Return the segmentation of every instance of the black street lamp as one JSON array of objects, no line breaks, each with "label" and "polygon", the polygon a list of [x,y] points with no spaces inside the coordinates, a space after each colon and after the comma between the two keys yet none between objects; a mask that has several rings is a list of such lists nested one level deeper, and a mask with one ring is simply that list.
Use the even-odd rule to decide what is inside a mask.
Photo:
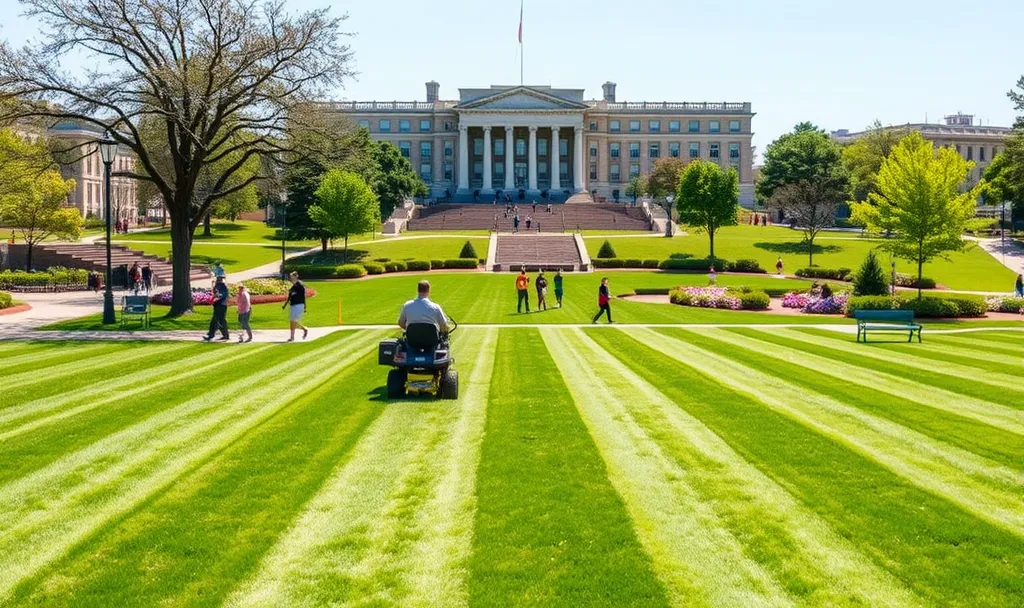
[{"label": "black street lamp", "polygon": [[105,167],[105,207],[106,229],[106,270],[103,315],[103,324],[107,325],[116,323],[116,317],[112,289],[111,234],[112,227],[111,216],[111,167],[116,155],[118,145],[107,132],[104,137],[99,143],[99,151]]},{"label": "black street lamp", "polygon": [[282,236],[281,251],[281,266],[280,271],[282,278],[286,278],[286,272],[285,268],[286,260],[287,217],[287,192],[281,192],[280,195],[281,225],[282,227],[281,232]]}]

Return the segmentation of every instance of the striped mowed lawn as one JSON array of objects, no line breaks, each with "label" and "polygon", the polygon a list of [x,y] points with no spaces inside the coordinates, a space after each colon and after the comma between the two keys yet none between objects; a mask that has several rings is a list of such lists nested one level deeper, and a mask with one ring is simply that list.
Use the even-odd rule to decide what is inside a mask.
[{"label": "striped mowed lawn", "polygon": [[1021,606],[1024,602],[1024,390],[1020,382],[1024,334],[994,331],[927,336],[923,344],[853,342],[852,336],[816,329],[550,328],[463,328],[453,341],[462,383],[459,401],[387,400],[374,346],[389,330],[344,331],[308,344],[239,346],[174,343],[0,343],[0,605],[468,606]]}]

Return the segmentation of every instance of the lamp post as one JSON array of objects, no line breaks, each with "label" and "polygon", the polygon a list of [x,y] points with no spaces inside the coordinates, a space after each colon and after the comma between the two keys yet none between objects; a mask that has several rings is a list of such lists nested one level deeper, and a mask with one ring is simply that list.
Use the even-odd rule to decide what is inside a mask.
[{"label": "lamp post", "polygon": [[281,263],[280,271],[283,278],[286,274],[285,268],[286,260],[286,248],[287,226],[287,193],[283,191],[280,194],[280,206],[282,218],[282,226]]},{"label": "lamp post", "polygon": [[894,297],[896,293],[896,265],[894,257],[892,253],[890,253],[891,276],[890,295]]},{"label": "lamp post", "polygon": [[107,133],[99,143],[99,150],[105,169],[105,208],[106,230],[106,269],[103,314],[103,324],[115,324],[116,320],[112,288],[111,235],[111,167],[116,155],[118,145]]},{"label": "lamp post", "polygon": [[667,203],[667,215],[666,232],[666,236],[671,237],[672,235],[672,214],[673,204],[675,197],[673,194],[669,194],[664,197]]}]

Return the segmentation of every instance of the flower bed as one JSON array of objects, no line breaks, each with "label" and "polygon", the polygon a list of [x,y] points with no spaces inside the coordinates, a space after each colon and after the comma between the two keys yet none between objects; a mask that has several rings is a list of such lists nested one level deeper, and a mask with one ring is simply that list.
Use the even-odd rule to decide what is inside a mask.
[{"label": "flower bed", "polygon": [[29,272],[13,270],[7,270],[0,272],[0,289],[12,291],[63,291],[86,290],[89,272],[83,269],[74,269],[59,267],[51,267],[45,271]]},{"label": "flower bed", "polygon": [[765,309],[764,301],[767,297],[762,298],[754,297],[746,297],[754,294],[746,294],[723,287],[677,287],[670,291],[670,302],[677,305],[735,310],[743,310],[746,299],[749,309]]},{"label": "flower bed", "polygon": [[986,309],[990,312],[1017,313],[1024,311],[1024,298],[1016,296],[999,296],[986,298]]},{"label": "flower bed", "polygon": [[[278,303],[287,301],[287,294],[290,284],[286,281],[274,279],[258,279],[243,282],[250,290],[250,295],[251,304]],[[208,288],[192,288],[193,304],[197,306],[209,306],[213,304],[214,298],[212,290]],[[172,291],[165,291],[152,296],[150,301],[157,305],[170,305],[172,298]],[[230,296],[228,304],[233,306],[236,302],[235,297],[237,293],[237,284],[229,289]],[[270,286],[265,282],[274,282],[271,284],[281,289],[275,293],[266,293]],[[306,287],[306,298],[313,298],[316,294],[316,290]]]},{"label": "flower bed", "polygon": [[799,309],[806,314],[844,314],[849,297],[849,293],[838,293],[826,298],[811,295],[806,293],[791,292],[783,296],[782,307],[787,308]]}]

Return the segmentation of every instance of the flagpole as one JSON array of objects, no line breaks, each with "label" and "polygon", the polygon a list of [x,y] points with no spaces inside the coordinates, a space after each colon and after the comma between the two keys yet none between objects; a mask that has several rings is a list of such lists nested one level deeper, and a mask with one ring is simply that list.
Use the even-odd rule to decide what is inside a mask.
[{"label": "flagpole", "polygon": [[522,33],[523,27],[523,4],[524,0],[521,0],[521,10],[520,14],[519,35],[520,53],[521,75],[521,86],[525,85],[524,84],[524,56],[523,37]]}]

